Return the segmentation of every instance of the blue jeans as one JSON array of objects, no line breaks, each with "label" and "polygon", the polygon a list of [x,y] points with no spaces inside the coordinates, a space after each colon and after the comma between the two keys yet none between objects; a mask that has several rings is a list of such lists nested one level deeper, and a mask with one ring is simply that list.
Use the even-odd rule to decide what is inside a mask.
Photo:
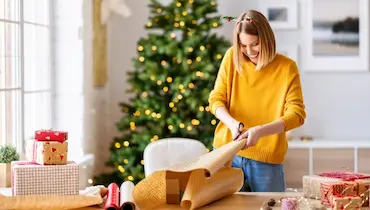
[{"label": "blue jeans", "polygon": [[[255,192],[285,192],[285,180],[284,169],[282,164],[270,164],[256,161],[239,156],[235,156],[232,163],[232,167],[239,168],[243,169],[244,175],[244,179],[250,187],[250,191]],[[244,185],[240,191],[245,191]]]}]

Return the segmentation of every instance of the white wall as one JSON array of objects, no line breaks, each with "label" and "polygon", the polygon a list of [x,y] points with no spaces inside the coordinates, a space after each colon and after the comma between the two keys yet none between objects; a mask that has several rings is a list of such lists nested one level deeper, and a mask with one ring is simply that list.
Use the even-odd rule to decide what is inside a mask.
[{"label": "white wall", "polygon": [[[300,69],[302,73],[302,79],[305,101],[307,108],[307,120],[305,125],[301,129],[296,131],[300,134],[310,135],[315,137],[352,139],[359,138],[370,138],[370,73],[306,73],[304,69]],[[147,1],[126,1],[132,11],[132,16],[128,18],[124,18],[114,15],[109,24],[108,44],[109,82],[107,86],[109,99],[107,102],[109,113],[107,118],[108,128],[108,136],[106,144],[110,143],[114,135],[119,135],[114,124],[123,116],[117,104],[122,101],[127,101],[128,97],[126,90],[128,88],[126,84],[126,72],[132,69],[132,65],[131,58],[136,55],[137,44],[138,38],[147,35],[144,26],[147,21],[148,14]],[[253,0],[246,1],[242,0],[235,0],[231,3],[226,0],[219,0],[219,13],[225,15],[232,15],[236,16],[249,9],[255,9],[261,1]],[[298,45],[306,41],[301,30],[294,31],[276,31],[277,42],[281,45]],[[231,40],[233,24],[225,23],[224,27],[218,30],[220,34]],[[300,21],[304,23],[304,0],[297,0],[302,4],[299,9]],[[109,158],[108,153],[104,157]]]}]

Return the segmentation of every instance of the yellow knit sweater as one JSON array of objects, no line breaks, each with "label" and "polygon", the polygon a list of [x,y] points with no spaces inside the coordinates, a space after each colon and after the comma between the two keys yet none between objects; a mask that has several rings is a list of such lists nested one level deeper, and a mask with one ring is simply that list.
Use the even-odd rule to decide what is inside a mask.
[{"label": "yellow knit sweater", "polygon": [[[233,62],[233,48],[230,48],[226,53],[221,64],[214,87],[210,94],[209,101],[211,111],[214,115],[218,107],[226,107],[232,117],[244,124],[244,128],[248,128],[282,119],[285,125],[285,131],[301,126],[304,122],[306,116],[298,68],[295,62],[282,54],[277,54],[273,61],[259,71],[255,71],[255,65],[249,61],[245,62],[243,66],[243,72],[240,74],[237,72]],[[285,133],[283,133],[262,137],[255,146],[240,151],[238,155],[258,161],[276,164],[283,163],[288,146]],[[228,127],[220,121],[215,130],[213,146],[217,148],[232,141],[232,135]]]}]

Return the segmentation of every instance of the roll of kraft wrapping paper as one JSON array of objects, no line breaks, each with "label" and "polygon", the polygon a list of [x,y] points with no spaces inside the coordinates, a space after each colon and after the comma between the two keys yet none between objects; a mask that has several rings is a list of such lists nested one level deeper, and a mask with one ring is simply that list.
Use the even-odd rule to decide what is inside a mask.
[{"label": "roll of kraft wrapping paper", "polygon": [[129,181],[124,181],[126,182],[123,182],[120,188],[120,210],[135,210],[136,208],[133,197],[132,196],[132,192],[134,188],[134,183]]},{"label": "roll of kraft wrapping paper", "polygon": [[245,145],[247,139],[243,139],[239,141],[233,141],[225,145],[192,160],[173,165],[165,169],[156,171],[138,183],[133,190],[133,196],[136,206],[141,210],[154,209],[159,206],[166,204],[177,204],[186,209],[196,209],[231,195],[240,190],[244,183],[244,176],[243,171],[239,168],[232,168],[229,163],[234,157]]},{"label": "roll of kraft wrapping paper", "polygon": [[120,194],[118,185],[116,183],[112,183],[108,186],[108,190],[105,207],[104,209],[107,210],[119,210],[120,202]]}]

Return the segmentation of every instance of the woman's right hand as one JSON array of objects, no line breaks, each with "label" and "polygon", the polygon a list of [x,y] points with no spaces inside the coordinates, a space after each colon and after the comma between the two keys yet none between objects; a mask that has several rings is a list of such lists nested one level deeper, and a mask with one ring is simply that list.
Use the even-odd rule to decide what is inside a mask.
[{"label": "woman's right hand", "polygon": [[235,140],[236,140],[238,136],[239,136],[242,131],[244,127],[243,123],[236,121],[234,121],[229,127],[230,130],[232,134],[232,139]]}]

